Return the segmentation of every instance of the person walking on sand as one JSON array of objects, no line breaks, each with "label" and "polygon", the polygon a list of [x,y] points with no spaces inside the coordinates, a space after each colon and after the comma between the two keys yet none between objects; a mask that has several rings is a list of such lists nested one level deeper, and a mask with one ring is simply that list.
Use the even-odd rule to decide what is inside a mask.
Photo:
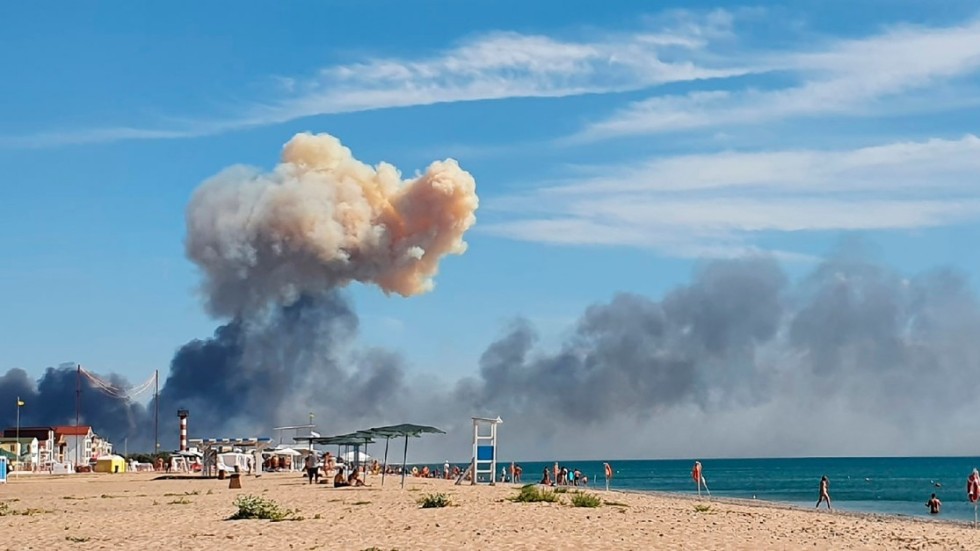
[{"label": "person walking on sand", "polygon": [[832,510],[831,504],[831,500],[829,494],[829,479],[825,475],[821,478],[820,485],[820,493],[816,508],[819,508],[819,506],[822,502],[826,501],[828,510]]},{"label": "person walking on sand", "polygon": [[926,504],[930,510],[930,514],[934,515],[939,514],[942,504],[940,500],[937,497],[934,492]]}]

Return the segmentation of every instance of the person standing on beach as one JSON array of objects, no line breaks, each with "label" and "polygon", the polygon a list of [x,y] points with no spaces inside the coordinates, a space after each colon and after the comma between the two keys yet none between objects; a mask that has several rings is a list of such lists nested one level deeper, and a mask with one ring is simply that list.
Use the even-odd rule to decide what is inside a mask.
[{"label": "person standing on beach", "polygon": [[940,500],[939,500],[934,492],[926,504],[930,509],[930,514],[939,514],[942,504]]},{"label": "person standing on beach", "polygon": [[305,468],[309,482],[309,484],[313,484],[315,478],[318,483],[319,476],[319,470],[316,451],[312,451],[305,457]]},{"label": "person standing on beach", "polygon": [[831,504],[831,500],[829,494],[829,479],[825,475],[821,478],[820,485],[820,495],[817,503],[815,508],[819,508],[819,505],[824,501],[826,501],[828,510],[832,510]]}]

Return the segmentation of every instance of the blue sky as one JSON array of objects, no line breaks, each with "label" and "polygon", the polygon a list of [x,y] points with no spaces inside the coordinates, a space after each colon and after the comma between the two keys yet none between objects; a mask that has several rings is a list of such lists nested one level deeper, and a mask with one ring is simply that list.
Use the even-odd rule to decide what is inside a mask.
[{"label": "blue sky", "polygon": [[184,210],[193,188],[225,167],[239,162],[269,169],[292,134],[304,131],[333,133],[366,163],[391,162],[408,175],[445,156],[455,158],[476,178],[481,205],[466,255],[445,259],[433,293],[408,299],[385,296],[373,287],[351,286],[364,342],[400,352],[414,371],[451,379],[474,371],[480,352],[517,316],[526,317],[555,342],[587,306],[623,290],[657,296],[686,280],[702,260],[764,250],[777,255],[791,274],[800,274],[847,236],[860,235],[882,260],[909,274],[947,264],[975,278],[980,266],[971,249],[980,236],[980,11],[973,2],[890,1],[767,3],[497,2],[423,2],[168,3],[150,7],[131,3],[9,3],[0,8],[0,162],[5,176],[0,197],[0,336],[0,370],[21,367],[33,374],[64,361],[78,361],[95,372],[120,372],[136,382],[167,366],[178,345],[210,334],[217,322],[205,314],[196,291],[200,275],[183,254]]}]

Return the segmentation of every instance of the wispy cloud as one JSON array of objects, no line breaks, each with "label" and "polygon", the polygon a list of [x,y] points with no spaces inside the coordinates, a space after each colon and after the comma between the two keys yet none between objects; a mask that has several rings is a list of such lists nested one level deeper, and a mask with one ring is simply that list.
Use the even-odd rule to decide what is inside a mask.
[{"label": "wispy cloud", "polygon": [[[889,100],[901,100],[903,96],[916,91],[926,90],[966,75],[975,74],[980,67],[980,19],[963,25],[937,28],[905,26],[863,39],[830,42],[816,49],[785,54],[763,53],[751,64],[796,76],[797,84],[778,88],[746,88],[701,90],[682,95],[659,96],[636,102],[606,118],[589,125],[572,140],[587,141],[626,135],[647,134],[740,124],[754,124],[787,118],[823,115],[862,115],[880,112]],[[925,102],[918,108],[941,109],[945,106]]]},{"label": "wispy cloud", "polygon": [[378,57],[323,68],[308,76],[274,76],[280,97],[259,99],[242,107],[236,116],[221,120],[197,120],[161,129],[140,129],[127,126],[41,133],[22,137],[0,137],[0,145],[33,147],[131,139],[179,138],[212,134],[243,128],[280,123],[311,116],[444,103],[512,98],[559,97],[632,91],[674,82],[728,77],[747,73],[753,69],[726,61],[713,50],[716,43],[730,43],[732,19],[729,13],[718,10],[696,18],[686,11],[658,21],[659,27],[648,31],[608,34],[583,40],[565,40],[543,35],[497,32],[481,35],[429,56],[416,58],[398,57]]},{"label": "wispy cloud", "polygon": [[980,166],[980,138],[970,134],[960,139],[888,144],[845,151],[806,150],[763,152],[729,152],[650,159],[626,166],[583,167],[574,179],[527,194],[508,196],[484,204],[510,220],[484,225],[482,231],[517,239],[559,244],[643,246],[682,256],[724,256],[756,247],[757,235],[766,232],[911,229],[943,226],[980,219],[980,192],[973,183]]}]

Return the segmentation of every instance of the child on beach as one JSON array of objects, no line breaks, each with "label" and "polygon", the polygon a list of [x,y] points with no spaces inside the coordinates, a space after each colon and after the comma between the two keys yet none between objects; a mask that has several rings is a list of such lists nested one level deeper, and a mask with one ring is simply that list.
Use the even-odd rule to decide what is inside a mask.
[{"label": "child on beach", "polygon": [[832,510],[831,506],[831,502],[829,494],[829,480],[826,476],[822,476],[820,484],[820,495],[817,503],[815,508],[819,508],[819,505],[824,501],[826,501],[828,510]]}]

